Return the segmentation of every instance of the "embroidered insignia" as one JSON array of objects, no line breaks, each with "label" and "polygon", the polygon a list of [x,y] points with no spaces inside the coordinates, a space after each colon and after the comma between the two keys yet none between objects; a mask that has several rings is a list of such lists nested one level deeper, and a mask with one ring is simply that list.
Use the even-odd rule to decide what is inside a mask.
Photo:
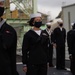
[{"label": "embroidered insignia", "polygon": [[45,33],[43,33],[41,34],[47,36],[47,34]]},{"label": "embroidered insignia", "polygon": [[6,33],[10,33],[11,32],[7,30]]}]

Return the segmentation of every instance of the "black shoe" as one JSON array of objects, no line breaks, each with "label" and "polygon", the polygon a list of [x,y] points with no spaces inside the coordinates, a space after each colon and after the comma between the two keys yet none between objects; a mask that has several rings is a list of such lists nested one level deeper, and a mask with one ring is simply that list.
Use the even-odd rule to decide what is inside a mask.
[{"label": "black shoe", "polygon": [[49,67],[54,67],[54,65],[53,64],[49,64]]},{"label": "black shoe", "polygon": [[68,70],[65,68],[55,68],[58,70]]},{"label": "black shoe", "polygon": [[63,70],[59,67],[56,67],[57,70]]},{"label": "black shoe", "polygon": [[68,70],[65,68],[60,68],[63,70]]},{"label": "black shoe", "polygon": [[61,70],[63,69],[57,68],[55,69],[60,70]]}]

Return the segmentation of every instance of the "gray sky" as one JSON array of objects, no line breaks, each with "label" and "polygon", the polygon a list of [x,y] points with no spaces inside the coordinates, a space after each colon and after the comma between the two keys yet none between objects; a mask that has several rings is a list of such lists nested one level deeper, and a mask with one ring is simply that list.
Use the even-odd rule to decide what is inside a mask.
[{"label": "gray sky", "polygon": [[51,14],[51,18],[55,18],[61,10],[62,5],[67,5],[74,4],[75,2],[75,0],[37,0],[38,11],[43,12],[41,13]]}]

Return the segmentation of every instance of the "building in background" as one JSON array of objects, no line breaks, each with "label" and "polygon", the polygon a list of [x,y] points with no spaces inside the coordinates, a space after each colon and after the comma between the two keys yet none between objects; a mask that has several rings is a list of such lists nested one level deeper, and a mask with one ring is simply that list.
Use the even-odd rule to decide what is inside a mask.
[{"label": "building in background", "polygon": [[71,29],[71,23],[75,22],[75,4],[70,4],[72,5],[63,6],[62,9],[62,13],[63,17],[64,27],[65,27],[67,31]]}]

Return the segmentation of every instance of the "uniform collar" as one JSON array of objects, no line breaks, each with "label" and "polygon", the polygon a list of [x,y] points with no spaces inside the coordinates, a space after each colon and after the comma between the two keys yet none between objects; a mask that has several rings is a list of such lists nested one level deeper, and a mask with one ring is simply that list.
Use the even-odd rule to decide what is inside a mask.
[{"label": "uniform collar", "polygon": [[6,20],[2,20],[0,23],[0,28],[1,28],[5,21]]},{"label": "uniform collar", "polygon": [[52,32],[51,29],[49,31],[46,27],[46,31],[50,36]]}]

